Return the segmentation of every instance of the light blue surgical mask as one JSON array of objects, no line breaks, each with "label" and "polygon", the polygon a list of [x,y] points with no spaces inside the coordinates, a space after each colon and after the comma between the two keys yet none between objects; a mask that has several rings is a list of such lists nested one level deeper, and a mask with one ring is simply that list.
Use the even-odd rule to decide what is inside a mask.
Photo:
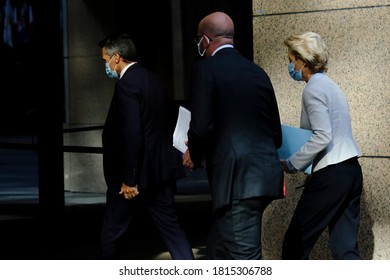
[{"label": "light blue surgical mask", "polygon": [[302,74],[302,70],[303,66],[300,70],[296,71],[295,70],[295,64],[294,62],[290,62],[288,65],[288,70],[290,75],[293,79],[297,81],[302,81],[303,79]]},{"label": "light blue surgical mask", "polygon": [[[105,63],[105,68],[107,75],[111,78],[118,78],[118,75],[116,71],[114,70],[116,69],[113,70],[112,71],[109,65],[109,64],[111,61],[113,57],[113,55],[110,60],[110,61]],[[116,66],[114,67],[116,68]]]}]

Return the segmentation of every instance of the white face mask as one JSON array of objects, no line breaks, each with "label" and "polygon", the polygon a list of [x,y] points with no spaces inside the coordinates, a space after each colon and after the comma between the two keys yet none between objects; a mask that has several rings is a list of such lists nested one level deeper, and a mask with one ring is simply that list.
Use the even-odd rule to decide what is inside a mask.
[{"label": "white face mask", "polygon": [[116,71],[115,72],[116,65],[113,71],[110,67],[109,64],[114,56],[114,54],[109,61],[110,62],[106,62],[105,65],[106,74],[111,78],[118,78],[118,75]]},{"label": "white face mask", "polygon": [[[207,49],[208,48],[203,49],[203,51],[201,51],[201,47],[200,45],[203,40],[204,37],[202,35],[202,37],[197,44],[198,50],[199,55],[203,57]],[[208,44],[210,44],[210,42],[207,36],[206,37],[208,41]]]}]

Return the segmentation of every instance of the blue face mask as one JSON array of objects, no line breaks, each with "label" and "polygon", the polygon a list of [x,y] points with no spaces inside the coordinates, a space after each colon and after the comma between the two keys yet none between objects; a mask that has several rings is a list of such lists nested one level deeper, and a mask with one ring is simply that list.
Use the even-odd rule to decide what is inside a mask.
[{"label": "blue face mask", "polygon": [[302,75],[302,69],[301,69],[297,71],[294,70],[295,66],[295,63],[294,62],[290,62],[288,65],[288,70],[290,75],[293,79],[297,81],[301,81],[303,80]]},{"label": "blue face mask", "polygon": [[116,69],[112,70],[111,69],[109,65],[109,64],[111,61],[113,57],[113,55],[110,60],[110,61],[105,63],[105,68],[107,75],[111,78],[118,78],[118,75],[116,71],[114,70]]}]

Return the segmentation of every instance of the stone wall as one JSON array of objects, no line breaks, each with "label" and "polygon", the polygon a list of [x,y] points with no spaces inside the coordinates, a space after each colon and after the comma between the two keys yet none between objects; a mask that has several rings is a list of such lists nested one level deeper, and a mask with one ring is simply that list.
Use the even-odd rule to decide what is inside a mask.
[{"label": "stone wall", "polygon": [[[359,245],[364,259],[390,259],[390,141],[390,127],[388,119],[390,118],[390,0],[363,0],[347,1],[327,0],[305,1],[301,0],[293,1],[278,0],[270,1],[253,0],[253,23],[254,61],[265,69],[273,82],[279,105],[282,123],[294,126],[299,126],[301,94],[305,83],[291,80],[287,70],[287,50],[282,41],[290,35],[307,31],[313,31],[319,33],[327,43],[330,53],[329,76],[335,80],[347,96],[350,106],[354,134],[364,156],[360,160],[364,175],[364,190],[362,198],[361,228],[359,235]],[[280,259],[281,243],[301,191],[295,188],[303,183],[304,175],[287,175],[287,199],[275,201],[267,211],[264,221],[264,249],[265,257],[271,259]],[[312,259],[330,259],[327,233],[323,233],[312,254]]]}]

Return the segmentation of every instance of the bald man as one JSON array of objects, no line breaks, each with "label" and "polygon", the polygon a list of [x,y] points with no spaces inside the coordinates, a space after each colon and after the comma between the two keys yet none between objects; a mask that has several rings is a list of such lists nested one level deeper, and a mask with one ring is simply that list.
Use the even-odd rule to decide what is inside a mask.
[{"label": "bald man", "polygon": [[206,57],[196,62],[193,69],[191,92],[190,96],[192,116],[188,133],[188,148],[183,157],[183,165],[190,169],[199,168],[205,162],[213,200],[213,207],[215,219],[207,243],[207,258],[212,259],[262,259],[261,229],[263,212],[273,200],[283,197],[283,171],[280,164],[277,149],[282,145],[282,134],[277,102],[272,84],[266,72],[260,67],[240,54],[234,47],[234,23],[226,13],[216,12],[205,17],[199,22],[197,43],[199,55]]}]

